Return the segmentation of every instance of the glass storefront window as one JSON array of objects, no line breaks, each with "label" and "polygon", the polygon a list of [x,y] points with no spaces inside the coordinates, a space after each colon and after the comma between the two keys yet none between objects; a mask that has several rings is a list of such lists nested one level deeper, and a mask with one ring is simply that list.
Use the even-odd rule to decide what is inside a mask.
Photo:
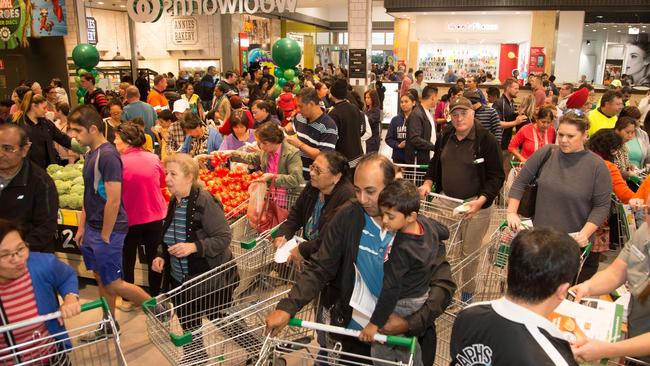
[{"label": "glass storefront window", "polygon": [[319,45],[325,45],[330,44],[330,33],[328,32],[320,32],[316,33],[316,44]]},{"label": "glass storefront window", "polygon": [[372,35],[372,45],[384,45],[385,43],[385,33],[381,32],[373,32]]},{"label": "glass storefront window", "polygon": [[393,45],[394,41],[394,33],[392,32],[387,32],[386,35],[386,40],[385,44],[388,45]]}]

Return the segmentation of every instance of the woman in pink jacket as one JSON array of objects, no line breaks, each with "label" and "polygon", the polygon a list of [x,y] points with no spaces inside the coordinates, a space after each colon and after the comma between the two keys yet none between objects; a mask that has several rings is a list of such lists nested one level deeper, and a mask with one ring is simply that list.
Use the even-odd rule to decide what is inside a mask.
[{"label": "woman in pink jacket", "polygon": [[[165,173],[158,156],[145,150],[143,146],[145,142],[144,130],[139,126],[131,122],[121,123],[116,130],[115,143],[116,148],[120,152],[123,165],[122,202],[128,217],[129,230],[124,242],[123,261],[124,280],[133,284],[134,278],[134,269],[138,246],[144,245],[148,267],[155,257],[162,238],[162,221],[166,214],[167,205],[162,193],[161,189],[165,187]],[[155,297],[160,291],[161,277],[159,273],[149,270],[148,275],[149,293]],[[130,303],[123,299],[122,305],[118,307],[124,311],[132,310]]]}]

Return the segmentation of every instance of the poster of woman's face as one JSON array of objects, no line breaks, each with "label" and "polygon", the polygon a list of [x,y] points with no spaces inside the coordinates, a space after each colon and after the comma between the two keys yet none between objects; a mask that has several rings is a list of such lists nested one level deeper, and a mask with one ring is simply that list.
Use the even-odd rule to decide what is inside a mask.
[{"label": "poster of woman's face", "polygon": [[631,37],[627,45],[625,69],[624,73],[630,75],[633,85],[637,85],[650,86],[650,39],[649,34],[645,33]]}]

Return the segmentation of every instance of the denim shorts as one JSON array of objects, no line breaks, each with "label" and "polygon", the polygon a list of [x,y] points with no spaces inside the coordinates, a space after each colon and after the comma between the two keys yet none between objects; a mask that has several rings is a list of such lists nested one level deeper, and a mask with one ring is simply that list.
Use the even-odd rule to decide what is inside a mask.
[{"label": "denim shorts", "polygon": [[126,233],[113,232],[110,236],[109,243],[104,242],[101,237],[101,232],[86,225],[83,239],[83,243],[80,249],[87,269],[98,274],[103,285],[108,285],[115,281],[123,278],[122,261],[124,240]]}]

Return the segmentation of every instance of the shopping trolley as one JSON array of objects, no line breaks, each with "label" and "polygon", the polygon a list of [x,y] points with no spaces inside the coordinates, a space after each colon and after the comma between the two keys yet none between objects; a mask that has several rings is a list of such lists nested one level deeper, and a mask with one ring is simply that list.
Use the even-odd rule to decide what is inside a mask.
[{"label": "shopping trolley", "polygon": [[401,164],[394,164],[395,166],[400,168],[403,179],[411,181],[418,187],[422,185],[424,181],[424,177],[428,168],[428,165]]},{"label": "shopping trolley", "polygon": [[[244,254],[237,260],[230,261],[208,272],[188,280],[178,287],[147,301],[143,306],[147,319],[147,328],[150,340],[168,360],[172,365],[242,365],[252,362],[258,355],[264,341],[262,334],[266,316],[289,291],[295,282],[296,273],[291,265],[273,263],[259,267],[256,271],[242,271],[239,267],[240,262],[271,263],[275,249],[271,246],[259,246]],[[313,339],[312,332],[287,330],[283,336],[290,340]],[[299,315],[307,319],[313,319],[315,304],[305,306]]]},{"label": "shopping trolley", "polygon": [[502,188],[499,200],[500,201],[498,206],[501,208],[507,208],[509,197],[509,193],[512,186],[516,178],[524,167],[524,163],[517,161],[511,160],[510,163],[511,168],[506,179]]},{"label": "shopping trolley", "polygon": [[[329,348],[320,347],[314,344],[309,344],[288,340],[283,337],[275,337],[267,336],[257,361],[256,366],[272,365],[277,366],[285,366],[289,364],[303,365],[317,363],[325,365],[366,365],[371,364],[413,366],[413,359],[416,350],[417,338],[413,337],[391,336],[376,334],[374,340],[394,346],[403,347],[409,352],[409,362],[405,363],[397,361],[384,360],[366,356],[344,352],[340,343],[334,342],[333,347]],[[360,331],[312,322],[292,317],[289,322],[289,328],[310,329],[344,336],[359,337]]]},{"label": "shopping trolley", "polygon": [[446,243],[448,261],[452,267],[461,259],[460,254],[462,243],[460,232],[463,216],[461,213],[454,213],[454,209],[462,205],[465,201],[434,193],[430,193],[421,203],[420,208],[420,214],[437,221],[447,227],[449,231],[449,238]]},{"label": "shopping trolley", "polygon": [[[21,344],[15,344],[0,350],[0,365],[28,365],[32,366],[43,365],[57,366],[78,365],[126,365],[125,359],[121,349],[119,336],[113,319],[110,315],[108,305],[104,298],[80,305],[83,313],[101,307],[102,313],[101,319],[61,333],[42,336],[36,330],[32,335],[32,340]],[[61,312],[56,312],[0,327],[0,337],[4,337],[5,340],[12,339],[11,334],[30,329],[39,324],[47,321],[60,318]],[[95,334],[98,328],[107,332],[107,336],[91,342],[82,342],[82,338],[90,334]]]}]

